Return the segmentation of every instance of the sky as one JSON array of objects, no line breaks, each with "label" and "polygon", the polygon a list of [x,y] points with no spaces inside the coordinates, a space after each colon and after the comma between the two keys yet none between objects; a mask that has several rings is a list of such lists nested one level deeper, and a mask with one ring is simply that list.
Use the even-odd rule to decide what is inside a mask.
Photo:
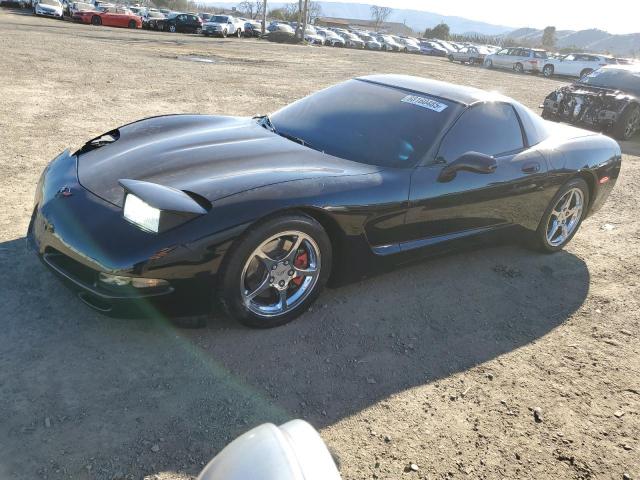
[{"label": "sky", "polygon": [[470,19],[518,28],[523,27],[543,28],[553,24],[558,29],[577,30],[591,28],[596,28],[613,33],[631,33],[640,32],[640,0],[537,0],[528,2],[500,0],[352,0],[327,0],[345,3],[364,3],[401,8],[422,10],[445,15],[461,16]]}]

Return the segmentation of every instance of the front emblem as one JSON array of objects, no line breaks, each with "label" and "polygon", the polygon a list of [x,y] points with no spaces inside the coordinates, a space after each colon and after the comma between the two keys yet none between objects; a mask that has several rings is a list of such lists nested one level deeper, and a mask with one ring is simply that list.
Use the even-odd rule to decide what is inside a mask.
[{"label": "front emblem", "polygon": [[64,197],[68,197],[72,196],[72,192],[69,186],[63,186],[58,190],[57,195],[60,196]]}]

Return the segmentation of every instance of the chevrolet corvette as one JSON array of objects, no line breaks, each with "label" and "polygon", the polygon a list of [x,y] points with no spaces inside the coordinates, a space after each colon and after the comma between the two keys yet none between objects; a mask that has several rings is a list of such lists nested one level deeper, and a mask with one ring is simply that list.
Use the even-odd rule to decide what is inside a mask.
[{"label": "chevrolet corvette", "polygon": [[549,94],[544,100],[542,116],[547,119],[566,122],[581,126],[609,131],[615,138],[622,140],[628,140],[640,132],[640,65],[608,65],[584,76],[577,82],[560,88]]},{"label": "chevrolet corvette", "polygon": [[353,79],[312,94],[273,113],[253,118],[203,115],[171,115],[149,118],[116,128],[84,144],[75,153],[63,152],[47,166],[39,181],[27,239],[45,265],[65,281],[90,307],[113,314],[130,304],[154,312],[204,320],[211,309],[221,305],[230,316],[251,327],[271,327],[291,321],[310,307],[330,277],[360,278],[383,266],[403,264],[499,231],[520,231],[542,252],[558,252],[573,238],[584,218],[599,209],[612,190],[621,169],[621,150],[615,141],[601,134],[546,121],[509,97],[447,83],[400,75],[375,75]]}]

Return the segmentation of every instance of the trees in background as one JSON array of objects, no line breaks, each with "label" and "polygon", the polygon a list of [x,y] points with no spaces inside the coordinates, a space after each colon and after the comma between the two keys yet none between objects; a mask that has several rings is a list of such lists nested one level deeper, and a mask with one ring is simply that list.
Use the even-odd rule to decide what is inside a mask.
[{"label": "trees in background", "polygon": [[424,38],[431,38],[443,40],[448,40],[450,36],[450,30],[449,26],[445,23],[441,22],[441,23],[437,25],[433,28],[426,28],[424,34]]},{"label": "trees in background", "polygon": [[370,9],[371,14],[371,18],[373,22],[375,31],[376,30],[377,32],[380,28],[386,21],[392,12],[392,9],[389,7],[384,7],[372,5]]},{"label": "trees in background", "polygon": [[548,26],[543,30],[542,42],[542,46],[547,49],[551,50],[555,47],[556,39],[555,35],[556,33],[556,26]]},{"label": "trees in background", "polygon": [[273,9],[269,11],[269,17],[278,20],[292,22],[298,22],[301,24],[305,24],[305,9],[307,13],[306,17],[308,22],[310,23],[318,17],[322,15],[322,10],[321,5],[317,2],[306,0],[301,0],[295,3],[289,3],[280,8]]},{"label": "trees in background", "polygon": [[260,19],[262,16],[263,4],[263,0],[244,0],[238,4],[237,9],[241,12],[247,17],[251,19]]}]

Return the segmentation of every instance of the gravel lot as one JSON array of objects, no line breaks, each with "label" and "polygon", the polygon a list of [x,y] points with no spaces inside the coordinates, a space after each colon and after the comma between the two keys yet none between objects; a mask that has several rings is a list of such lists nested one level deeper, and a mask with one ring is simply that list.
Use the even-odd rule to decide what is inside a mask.
[{"label": "gravel lot", "polygon": [[[324,293],[316,309],[291,325],[268,331],[248,330],[223,317],[212,319],[206,330],[179,330],[163,319],[109,319],[88,309],[55,279],[26,248],[24,239],[38,175],[55,154],[123,123],[151,115],[182,112],[247,115],[268,112],[320,88],[363,73],[407,73],[502,91],[533,108],[561,81],[461,66],[427,57],[271,44],[247,39],[216,40],[193,36],[81,26],[2,9],[0,13],[0,178],[2,193],[0,207],[0,479],[190,478],[234,436],[262,422],[304,418],[313,423],[340,458],[343,479],[455,478],[640,479],[640,222],[637,212],[640,190],[640,144],[626,143],[622,177],[604,209],[586,222],[566,252],[546,257],[511,244],[448,256]],[[417,472],[404,470],[410,462],[420,466]]]}]

